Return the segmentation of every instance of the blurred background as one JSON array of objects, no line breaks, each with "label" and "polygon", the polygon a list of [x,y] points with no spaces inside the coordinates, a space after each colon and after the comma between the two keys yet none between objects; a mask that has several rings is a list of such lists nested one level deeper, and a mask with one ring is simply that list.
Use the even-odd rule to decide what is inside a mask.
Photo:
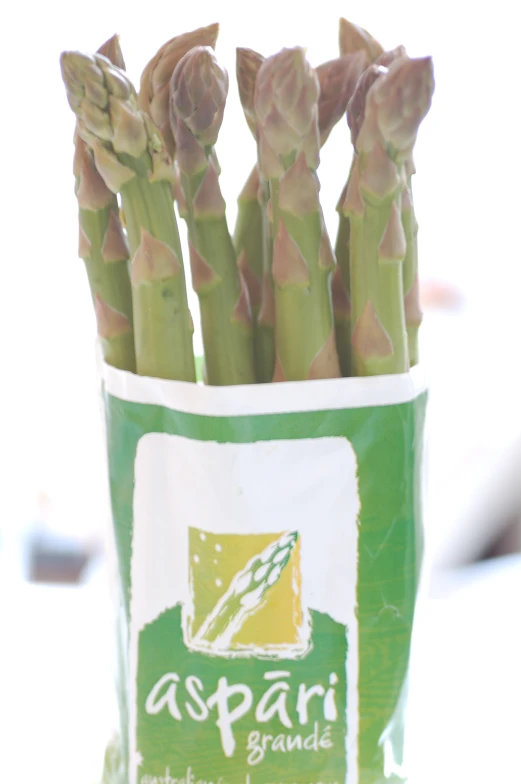
[{"label": "blurred background", "polygon": [[[12,5],[3,10],[2,78],[3,292],[0,320],[2,363],[0,453],[0,696],[1,755],[4,775],[47,784],[94,784],[99,774],[104,743],[114,723],[111,663],[111,609],[103,550],[109,522],[94,339],[95,325],[83,263],[77,257],[77,226],[72,171],[73,116],[67,105],[57,60],[62,49],[94,50],[115,31],[119,33],[130,77],[138,84],[142,67],[168,37],[220,20],[222,24],[217,53],[233,78],[218,150],[230,226],[236,215],[235,199],[255,158],[254,146],[242,115],[234,81],[235,45],[249,46],[267,55],[286,45],[304,45],[314,66],[336,56],[339,15],[365,27],[389,49],[403,42],[411,55],[433,55],[437,86],[431,111],[420,130],[415,157],[418,172],[414,181],[425,319],[420,347],[430,386],[425,509],[427,552],[423,597],[411,670],[410,761],[412,784],[521,782],[518,744],[521,731],[521,415],[519,290],[521,286],[519,228],[521,165],[514,53],[518,45],[513,5],[507,0],[479,4],[442,0],[432,6],[410,0],[323,0],[305,5],[285,0],[265,0],[256,5],[200,0],[188,3],[89,0],[83,4],[49,0]],[[324,149],[319,172],[326,220],[332,236],[336,235],[335,205],[348,172],[351,149],[346,123],[339,123]],[[192,313],[198,303],[190,289]]]}]

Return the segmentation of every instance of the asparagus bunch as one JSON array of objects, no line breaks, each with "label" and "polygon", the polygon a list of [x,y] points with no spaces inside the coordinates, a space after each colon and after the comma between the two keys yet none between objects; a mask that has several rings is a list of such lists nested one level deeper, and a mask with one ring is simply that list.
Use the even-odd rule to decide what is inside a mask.
[{"label": "asparagus bunch", "polygon": [[77,117],[78,133],[92,152],[97,170],[112,193],[120,193],[130,246],[133,311],[137,370],[138,374],[190,381],[195,381],[195,368],[192,345],[192,326],[187,302],[180,241],[171,196],[172,165],[162,137],[149,117],[140,111],[135,90],[123,71],[99,54],[92,56],[77,52],[65,52],[61,58],[61,67],[70,105]]},{"label": "asparagus bunch", "polygon": [[173,74],[170,86],[170,120],[176,142],[181,187],[186,207],[190,248],[190,259],[193,286],[199,297],[205,355],[205,366],[208,383],[214,385],[250,384],[255,382],[253,356],[251,314],[247,285],[237,267],[235,251],[227,226],[225,203],[220,189],[218,164],[214,149],[222,122],[228,90],[228,75],[218,64],[211,48],[199,46],[194,48],[180,60]]},{"label": "asparagus bunch", "polygon": [[[60,60],[70,105],[77,117],[74,166],[80,225],[80,255],[85,261],[105,360],[116,367],[162,378],[194,381],[193,324],[188,308],[180,239],[172,199],[187,223],[192,284],[199,297],[207,384],[222,385],[406,372],[418,359],[418,331],[421,319],[418,291],[417,226],[412,197],[413,148],[418,128],[429,107],[433,90],[432,61],[410,59],[402,46],[387,52],[367,31],[341,19],[339,36],[340,56],[312,69],[301,48],[285,49],[267,59],[250,49],[237,49],[237,79],[243,111],[257,147],[257,160],[238,199],[238,219],[231,239],[219,180],[220,168],[215,150],[228,95],[228,77],[213,55],[220,26],[216,24],[173,37],[161,47],[142,72],[139,96],[128,78],[116,35],[93,56],[67,51]],[[339,225],[334,254],[329,241],[319,197],[319,150],[346,111],[355,155],[338,207]]]}]

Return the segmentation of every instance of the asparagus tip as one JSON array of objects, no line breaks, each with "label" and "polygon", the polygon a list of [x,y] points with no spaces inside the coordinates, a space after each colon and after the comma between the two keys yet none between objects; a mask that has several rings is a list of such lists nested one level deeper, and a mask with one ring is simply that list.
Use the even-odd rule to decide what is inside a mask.
[{"label": "asparagus tip", "polygon": [[253,135],[256,136],[257,132],[254,102],[254,98],[255,84],[258,72],[265,59],[262,55],[252,49],[244,48],[236,48],[236,73],[240,100],[247,123]]},{"label": "asparagus tip", "polygon": [[114,65],[122,70],[126,70],[126,67],[120,43],[120,39],[118,34],[115,34],[102,44],[97,51],[111,61]]},{"label": "asparagus tip", "polygon": [[341,17],[339,21],[339,48],[342,55],[350,54],[356,51],[362,50],[366,51],[372,62],[384,52],[384,50],[380,43],[365,29]]},{"label": "asparagus tip", "polygon": [[205,146],[214,146],[222,123],[225,105],[228,93],[229,82],[226,70],[220,66],[211,47],[205,46],[196,46],[183,56],[174,70],[170,84],[170,103],[171,109],[176,118],[186,124],[192,134]]}]

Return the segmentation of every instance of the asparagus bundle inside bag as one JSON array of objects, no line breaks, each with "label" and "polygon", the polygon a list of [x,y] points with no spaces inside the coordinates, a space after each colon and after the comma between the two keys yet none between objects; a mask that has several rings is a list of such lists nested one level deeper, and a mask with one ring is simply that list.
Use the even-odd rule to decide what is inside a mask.
[{"label": "asparagus bundle inside bag", "polygon": [[[402,765],[405,698],[410,644],[422,547],[419,481],[425,392],[416,370],[420,322],[417,227],[412,195],[413,151],[419,127],[429,109],[434,87],[431,58],[410,58],[402,45],[388,51],[368,32],[344,19],[340,21],[339,55],[313,67],[301,46],[263,55],[247,48],[236,48],[237,95],[254,142],[250,161],[234,160],[244,179],[235,227],[228,227],[217,148],[231,94],[228,75],[215,55],[219,24],[172,36],[144,66],[138,94],[126,73],[117,35],[92,54],[65,51],[60,62],[68,99],[76,119],[74,169],[80,228],[79,253],[86,267],[104,359],[104,391],[111,498],[120,579],[119,678],[121,732],[107,749],[103,784],[150,784],[154,781],[334,781],[349,784],[406,784]],[[334,208],[320,193],[320,150],[333,132],[345,143],[339,170],[347,177],[337,208],[339,222],[334,252],[325,223]],[[183,238],[187,243],[191,283],[198,298],[206,386],[196,387],[193,333],[182,252]]]}]

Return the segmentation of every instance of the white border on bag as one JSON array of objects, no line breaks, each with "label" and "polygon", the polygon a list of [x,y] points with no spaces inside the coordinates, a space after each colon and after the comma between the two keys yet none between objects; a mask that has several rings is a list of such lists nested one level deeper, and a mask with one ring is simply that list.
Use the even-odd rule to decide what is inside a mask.
[{"label": "white border on bag", "polygon": [[207,416],[240,416],[348,409],[400,404],[412,401],[425,391],[427,386],[422,368],[414,366],[409,373],[365,378],[351,378],[220,387],[140,376],[103,364],[103,377],[108,393],[124,401],[162,406],[179,412]]}]

